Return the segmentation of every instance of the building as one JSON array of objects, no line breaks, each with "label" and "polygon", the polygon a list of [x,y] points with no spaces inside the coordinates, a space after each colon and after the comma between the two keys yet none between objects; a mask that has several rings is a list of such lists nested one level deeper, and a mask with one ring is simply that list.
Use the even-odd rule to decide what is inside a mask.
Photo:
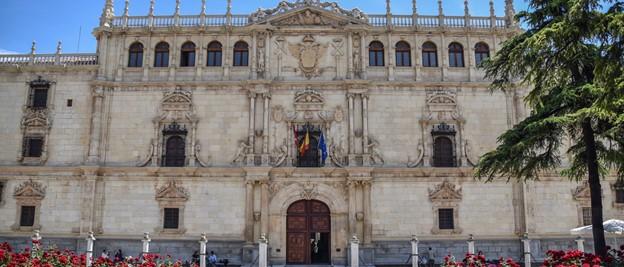
[{"label": "building", "polygon": [[[505,1],[505,16],[473,17],[466,3],[465,16],[445,16],[439,0],[439,15],[419,15],[414,2],[412,15],[393,15],[388,2],[387,14],[373,15],[316,0],[288,2],[247,15],[226,15],[206,15],[206,0],[199,15],[180,15],[178,0],[174,15],[158,16],[151,11],[145,16],[128,16],[129,0],[121,17],[114,14],[112,0],[106,0],[99,27],[93,32],[99,43],[96,54],[61,54],[39,55],[34,46],[30,55],[0,55],[0,186],[0,239],[24,246],[32,231],[39,228],[46,241],[79,251],[89,230],[97,234],[96,250],[123,248],[127,255],[138,255],[143,232],[151,233],[154,251],[188,258],[196,248],[200,233],[207,233],[210,250],[238,265],[254,262],[257,240],[266,232],[272,264],[346,264],[348,242],[354,235],[360,240],[364,264],[403,264],[410,254],[409,241],[414,234],[421,240],[421,250],[432,246],[439,258],[449,252],[462,256],[468,235],[474,235],[478,248],[492,258],[522,255],[521,237],[527,232],[539,260],[545,250],[575,247],[569,229],[590,223],[588,186],[572,183],[555,173],[544,173],[540,181],[524,184],[502,181],[485,184],[472,178],[472,168],[480,155],[496,147],[496,137],[528,114],[522,100],[527,91],[523,86],[507,93],[490,91],[479,62],[497,52],[503,41],[521,30],[513,21],[514,9],[510,1]],[[624,215],[624,191],[611,176],[604,184],[605,219]]]}]

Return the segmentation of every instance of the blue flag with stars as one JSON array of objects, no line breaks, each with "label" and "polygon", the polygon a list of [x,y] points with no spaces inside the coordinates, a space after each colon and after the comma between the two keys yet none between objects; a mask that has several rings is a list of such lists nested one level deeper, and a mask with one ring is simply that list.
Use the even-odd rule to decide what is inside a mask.
[{"label": "blue flag with stars", "polygon": [[322,131],[321,134],[320,139],[318,145],[318,149],[321,150],[321,154],[322,164],[324,165],[326,160],[328,156],[328,153],[326,144],[324,134]]}]

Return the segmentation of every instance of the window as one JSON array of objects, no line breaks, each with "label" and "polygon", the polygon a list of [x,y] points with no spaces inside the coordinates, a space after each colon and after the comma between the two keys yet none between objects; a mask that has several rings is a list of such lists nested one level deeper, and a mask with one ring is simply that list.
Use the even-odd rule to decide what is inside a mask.
[{"label": "window", "polygon": [[463,48],[461,44],[457,43],[453,43],[449,45],[449,66],[452,67],[464,67],[464,63]]},{"label": "window", "polygon": [[423,44],[422,53],[422,63],[424,67],[438,67],[437,56],[437,48],[435,44],[431,42],[427,42]]},{"label": "window", "polygon": [[143,66],[143,51],[144,49],[142,44],[138,42],[136,42],[131,45],[129,49],[129,58],[128,67],[134,67],[138,68]]},{"label": "window", "polygon": [[440,136],[435,138],[434,143],[434,167],[455,167],[455,164],[453,144],[452,140],[448,137],[444,136]]},{"label": "window", "polygon": [[583,207],[582,210],[582,225],[584,226],[588,225],[592,225],[592,219],[591,208],[589,207]]},{"label": "window", "polygon": [[166,146],[166,153],[164,157],[165,158],[164,163],[164,167],[181,167],[185,166],[185,142],[183,137],[179,136],[172,136],[167,139]]},{"label": "window", "polygon": [[39,88],[33,88],[32,91],[32,103],[31,107],[37,109],[43,109],[47,108],[48,92],[48,88],[46,87],[41,87]]},{"label": "window", "polygon": [[216,41],[212,41],[208,46],[207,53],[208,51],[207,62],[207,66],[212,67],[218,66],[222,66],[222,44]]},{"label": "window", "polygon": [[165,42],[161,42],[156,45],[155,50],[155,56],[154,67],[168,67],[169,65],[169,44]]},{"label": "window", "polygon": [[166,229],[178,229],[179,227],[179,216],[180,212],[179,208],[164,208],[163,228]]},{"label": "window", "polygon": [[67,99],[67,107],[72,107],[73,105],[73,99]]},{"label": "window", "polygon": [[475,57],[476,65],[479,66],[480,66],[482,62],[486,59],[490,57],[490,53],[488,45],[482,42],[478,43],[477,43],[475,47]]},{"label": "window", "polygon": [[615,203],[620,204],[624,204],[624,186],[620,185],[616,185],[615,190]]},{"label": "window", "polygon": [[33,227],[35,222],[35,213],[36,207],[34,206],[21,206],[20,219],[20,226],[27,227]]},{"label": "window", "polygon": [[234,46],[234,66],[248,66],[249,51],[248,44],[242,41],[238,41]]},{"label": "window", "polygon": [[384,46],[381,42],[377,41],[373,41],[375,42],[370,43],[369,50],[369,65],[372,66],[383,66],[385,65],[384,56]]},{"label": "window", "polygon": [[44,142],[43,137],[26,137],[24,138],[23,149],[23,157],[32,157],[36,158],[42,156]]},{"label": "window", "polygon": [[411,49],[410,45],[406,42],[402,41],[397,43],[396,48],[396,65],[401,67],[408,67],[412,65],[411,62]]},{"label": "window", "polygon": [[186,43],[182,45],[180,62],[180,66],[183,67],[191,67],[195,66],[195,61],[196,47],[194,43],[190,42],[186,42]]},{"label": "window", "polygon": [[446,208],[444,209],[438,209],[438,213],[439,227],[440,230],[451,230],[455,228],[454,225],[454,211],[455,210]]}]

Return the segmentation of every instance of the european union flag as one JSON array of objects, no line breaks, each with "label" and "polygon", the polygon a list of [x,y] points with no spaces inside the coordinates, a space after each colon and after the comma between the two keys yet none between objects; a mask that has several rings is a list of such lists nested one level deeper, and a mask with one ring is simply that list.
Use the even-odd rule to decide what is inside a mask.
[{"label": "european union flag", "polygon": [[324,134],[325,133],[321,132],[320,141],[319,139],[318,147],[321,151],[321,154],[322,164],[325,165],[325,162],[328,156],[328,153],[326,144]]}]

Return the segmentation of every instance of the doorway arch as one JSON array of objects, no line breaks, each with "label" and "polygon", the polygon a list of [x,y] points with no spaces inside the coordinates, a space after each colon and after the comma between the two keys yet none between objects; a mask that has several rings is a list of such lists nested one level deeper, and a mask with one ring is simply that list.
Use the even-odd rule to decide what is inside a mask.
[{"label": "doorway arch", "polygon": [[323,202],[316,200],[300,200],[290,205],[287,211],[287,219],[286,223],[287,235],[287,264],[330,264],[331,260],[331,215],[329,207]]}]

